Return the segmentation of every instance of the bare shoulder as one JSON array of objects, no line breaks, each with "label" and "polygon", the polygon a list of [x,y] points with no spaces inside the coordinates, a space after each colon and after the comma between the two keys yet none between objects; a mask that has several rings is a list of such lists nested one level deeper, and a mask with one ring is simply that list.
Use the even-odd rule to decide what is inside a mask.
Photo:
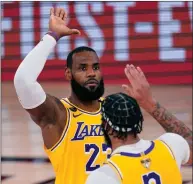
[{"label": "bare shoulder", "polygon": [[50,124],[55,125],[60,124],[61,121],[65,121],[67,113],[65,108],[61,101],[56,97],[48,94],[47,93],[45,102],[43,103],[39,106],[33,109],[26,109],[30,115],[33,121],[39,125],[42,128],[47,125]]},{"label": "bare shoulder", "polygon": [[67,111],[63,104],[62,103],[57,97],[47,94],[45,102],[39,106],[33,109],[27,109],[32,119],[36,124],[40,126],[41,129],[44,142],[44,144],[48,149],[55,145],[60,138],[65,127],[67,118]]}]

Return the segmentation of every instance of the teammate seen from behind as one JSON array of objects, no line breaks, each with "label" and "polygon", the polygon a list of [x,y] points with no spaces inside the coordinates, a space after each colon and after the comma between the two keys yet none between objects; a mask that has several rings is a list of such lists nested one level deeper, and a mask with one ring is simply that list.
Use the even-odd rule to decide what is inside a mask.
[{"label": "teammate seen from behind", "polygon": [[[102,125],[106,142],[111,147],[113,151],[110,157],[104,165],[90,174],[87,180],[86,184],[125,184],[134,183],[147,184],[151,183],[160,184],[167,184],[169,183],[182,184],[182,179],[180,171],[181,165],[187,163],[192,164],[192,150],[189,149],[192,147],[192,131],[181,122],[175,118],[175,117],[168,113],[164,115],[165,109],[160,107],[149,107],[149,113],[153,115],[156,119],[159,118],[162,126],[168,126],[171,130],[174,129],[183,131],[184,138],[180,135],[173,133],[166,133],[162,135],[154,141],[147,140],[139,138],[138,134],[141,133],[143,125],[143,116],[137,101],[133,98],[122,93],[118,93],[107,96],[102,105]],[[143,93],[143,91],[136,90],[141,82],[145,87],[149,85],[143,73],[140,68],[136,69],[133,65],[132,67],[134,71],[130,72],[129,65],[125,70],[128,77],[132,83],[133,89],[128,86],[124,86],[128,93],[132,96],[140,99],[143,95],[137,92]],[[150,91],[144,88],[146,96],[152,98]]]}]

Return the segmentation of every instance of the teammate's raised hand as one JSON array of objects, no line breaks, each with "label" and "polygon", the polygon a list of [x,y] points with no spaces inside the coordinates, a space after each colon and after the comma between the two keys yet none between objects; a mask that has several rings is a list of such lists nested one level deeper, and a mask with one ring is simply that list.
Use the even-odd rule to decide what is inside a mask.
[{"label": "teammate's raised hand", "polygon": [[125,91],[126,91],[128,95],[136,99],[140,106],[142,107],[149,112],[151,112],[154,108],[156,102],[155,101],[153,98],[149,83],[148,82],[143,72],[140,68],[140,67],[135,68],[133,65],[126,65],[125,70],[124,70],[127,77],[130,82],[131,86],[123,84],[122,86]]},{"label": "teammate's raised hand", "polygon": [[62,8],[51,8],[50,11],[49,29],[49,31],[52,31],[56,33],[59,38],[63,37],[64,36],[75,34],[76,34],[80,35],[80,31],[76,29],[70,29],[70,28],[66,26],[67,16],[67,12]]}]

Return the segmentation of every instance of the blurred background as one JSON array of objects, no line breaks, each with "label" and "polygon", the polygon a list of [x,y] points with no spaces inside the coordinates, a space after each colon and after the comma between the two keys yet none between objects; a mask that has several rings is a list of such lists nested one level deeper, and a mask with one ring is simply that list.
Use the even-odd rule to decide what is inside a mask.
[{"label": "blurred background", "polygon": [[[64,68],[66,61],[67,54],[76,47],[86,45],[91,47],[96,50],[100,60],[105,82],[105,95],[115,92],[122,91],[121,84],[128,83],[123,71],[124,68],[127,63],[141,67],[152,87],[153,93],[157,100],[184,122],[192,129],[192,65],[193,35],[192,5],[192,1],[180,2],[89,2],[59,2],[53,1],[9,2],[1,2],[1,59],[2,101],[2,166],[1,179],[4,184],[51,184],[54,180],[54,174],[51,166],[43,150],[43,144],[40,129],[32,121],[27,113],[23,110],[18,101],[13,84],[13,78],[17,68],[23,59],[34,47],[48,30],[49,12],[51,7],[64,7],[68,13],[68,27],[81,30],[81,35],[62,38],[58,43],[55,49],[50,55],[43,71],[38,79],[44,88],[46,92],[58,97],[58,98],[67,97],[70,93],[70,87],[64,76]],[[142,136],[147,139],[153,139],[165,132],[152,117],[143,110],[145,121]],[[182,170],[184,180],[184,184],[188,184],[192,183],[192,167],[183,167]]]}]

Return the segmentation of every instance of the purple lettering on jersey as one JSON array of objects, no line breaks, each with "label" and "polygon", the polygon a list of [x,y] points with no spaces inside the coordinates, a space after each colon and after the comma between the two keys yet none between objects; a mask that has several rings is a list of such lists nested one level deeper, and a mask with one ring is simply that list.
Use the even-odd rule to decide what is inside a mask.
[{"label": "purple lettering on jersey", "polygon": [[100,126],[98,125],[91,125],[90,137],[91,136],[97,136],[97,134],[96,129]]},{"label": "purple lettering on jersey", "polygon": [[92,136],[103,136],[103,134],[102,130],[101,125],[84,125],[84,122],[77,122],[77,127],[74,137],[70,140],[73,141],[84,140],[85,137]]}]

